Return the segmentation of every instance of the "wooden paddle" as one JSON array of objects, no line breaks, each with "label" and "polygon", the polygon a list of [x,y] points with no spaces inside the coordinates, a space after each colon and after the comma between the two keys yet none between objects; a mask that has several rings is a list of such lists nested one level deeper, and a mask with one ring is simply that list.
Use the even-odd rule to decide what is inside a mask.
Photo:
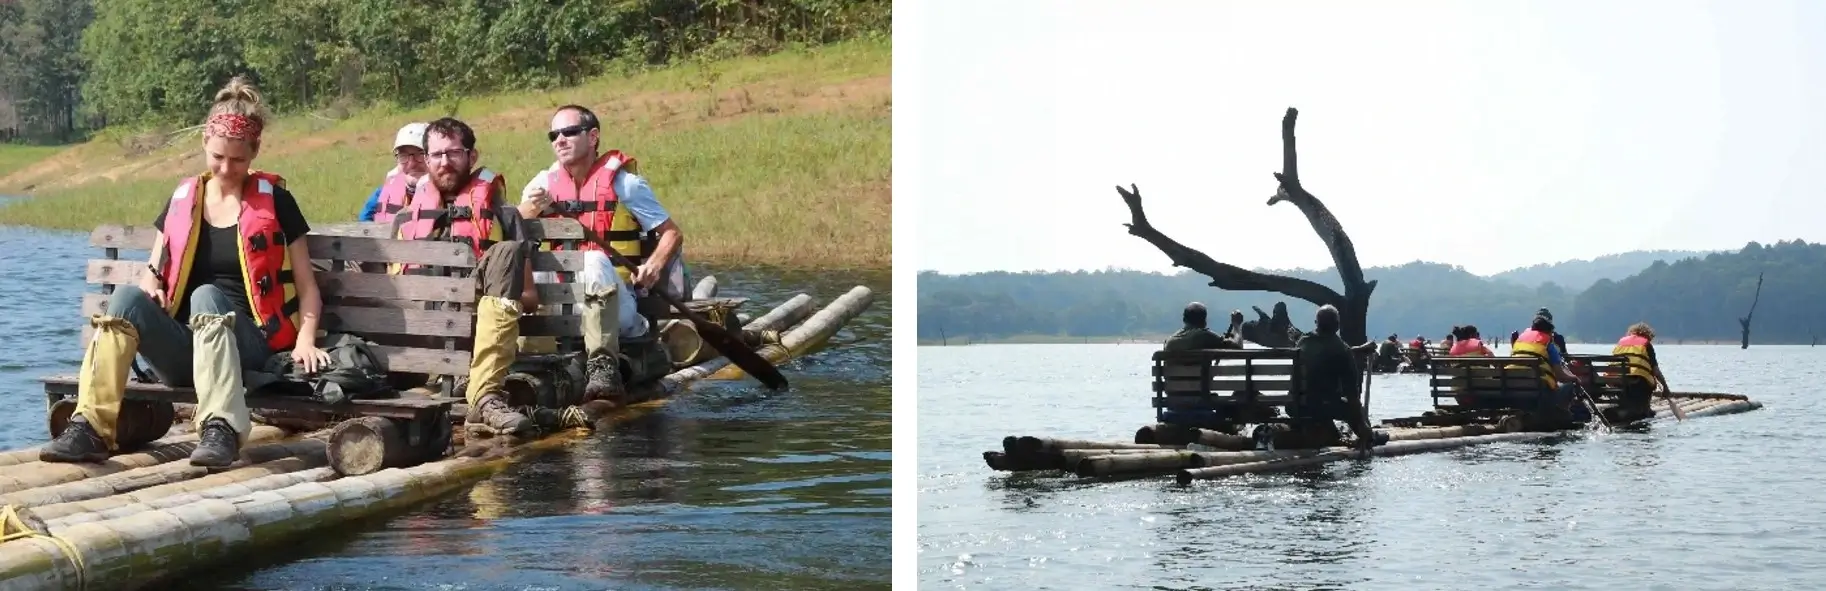
[{"label": "wooden paddle", "polygon": [[1669,404],[1670,408],[1679,421],[1683,422],[1685,418],[1685,414],[1678,403],[1671,397],[1672,391],[1658,367],[1655,367],[1654,372],[1663,389],[1662,395],[1664,400]]},{"label": "wooden paddle", "polygon": [[[759,355],[723,326],[710,322],[688,308],[673,296],[656,287],[651,292],[658,295],[691,322],[703,341],[750,375],[758,379],[771,389],[777,390],[788,387],[788,381],[774,365]],[[626,268],[632,273],[636,271],[637,267],[611,247],[606,240],[586,226],[581,226],[587,240],[601,247],[614,264]]]},{"label": "wooden paddle", "polygon": [[1581,382],[1574,379],[1572,383],[1575,385],[1577,392],[1581,395],[1593,414],[1608,431],[1614,431],[1614,427],[1605,416],[1595,400],[1584,387]]}]

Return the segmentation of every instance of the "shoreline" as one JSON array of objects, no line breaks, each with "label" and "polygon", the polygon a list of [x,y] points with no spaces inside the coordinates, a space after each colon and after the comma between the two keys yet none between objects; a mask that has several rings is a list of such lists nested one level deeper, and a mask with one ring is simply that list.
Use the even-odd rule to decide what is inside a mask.
[{"label": "shoreline", "polygon": [[[552,152],[543,132],[552,105],[572,102],[589,106],[602,118],[606,148],[624,149],[642,161],[642,172],[686,235],[683,246],[690,261],[798,269],[875,271],[892,268],[891,42],[885,39],[851,41],[766,55],[677,65],[631,75],[611,75],[550,91],[498,93],[465,97],[457,114],[433,104],[398,111],[373,105],[332,121],[306,113],[277,114],[258,168],[282,173],[308,219],[319,224],[354,221],[381,174],[393,164],[387,145],[399,125],[453,114],[476,129],[480,163],[508,179],[506,200],[516,202],[527,178],[551,165]],[[146,225],[163,207],[178,176],[203,166],[192,136],[177,136],[158,149],[132,152],[121,140],[135,131],[108,129],[84,143],[56,146],[0,145],[0,193],[16,196],[0,202],[0,226],[84,233],[101,224]]]}]

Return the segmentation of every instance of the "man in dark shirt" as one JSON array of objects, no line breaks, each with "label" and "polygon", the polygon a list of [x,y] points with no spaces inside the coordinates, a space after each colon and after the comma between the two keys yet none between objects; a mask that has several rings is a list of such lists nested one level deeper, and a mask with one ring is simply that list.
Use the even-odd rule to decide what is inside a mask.
[{"label": "man in dark shirt", "polygon": [[1244,349],[1239,332],[1244,317],[1240,311],[1233,311],[1230,318],[1231,323],[1225,334],[1221,336],[1207,329],[1207,309],[1202,303],[1192,302],[1186,306],[1182,314],[1183,328],[1167,339],[1163,347],[1163,351],[1178,351],[1208,349]]},{"label": "man in dark shirt", "polygon": [[1353,349],[1339,335],[1341,320],[1338,310],[1334,306],[1326,305],[1319,308],[1316,314],[1314,332],[1304,336],[1297,345],[1306,407],[1312,415],[1323,420],[1343,421],[1350,425],[1360,449],[1368,449],[1376,441],[1359,400],[1361,375]]}]

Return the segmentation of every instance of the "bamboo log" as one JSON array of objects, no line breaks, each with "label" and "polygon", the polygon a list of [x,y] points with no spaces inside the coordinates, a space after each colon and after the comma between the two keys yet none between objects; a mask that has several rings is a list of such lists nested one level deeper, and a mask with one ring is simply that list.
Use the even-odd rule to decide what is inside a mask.
[{"label": "bamboo log", "polygon": [[[106,475],[185,458],[197,447],[195,440],[159,446],[143,452],[118,455],[98,463],[31,462],[10,467],[0,477],[0,493],[8,493]],[[271,442],[285,436],[284,429],[265,425],[255,425],[248,436],[248,444]]]},{"label": "bamboo log", "polygon": [[[294,457],[277,459],[259,464],[213,474],[191,480],[161,485],[127,493],[94,499],[45,505],[29,509],[33,515],[48,522],[67,517],[90,514],[95,516],[83,519],[93,521],[116,517],[160,503],[167,503],[164,499],[175,499],[168,503],[190,502],[200,493],[239,483],[246,483],[271,476],[289,474],[325,467],[327,460],[325,453],[318,452]],[[141,507],[133,510],[123,509],[128,507]]]},{"label": "bamboo log", "polygon": [[77,552],[82,566],[60,544],[43,537],[30,537],[0,544],[0,588],[59,588],[76,586],[79,576],[88,587],[105,588],[167,580],[198,566],[243,556],[249,544],[274,544],[294,539],[319,526],[355,519],[420,503],[492,473],[496,461],[473,458],[457,458],[403,469],[391,468],[367,476],[346,477],[326,482],[310,482],[224,499],[204,499],[167,508],[144,511],[119,518],[48,529]]},{"label": "bamboo log", "polygon": [[702,300],[714,298],[718,290],[718,279],[713,275],[709,275],[702,278],[694,287],[691,293],[692,300]]},{"label": "bamboo log", "polygon": [[[0,544],[0,588],[69,586],[79,577],[88,585],[103,588],[162,581],[207,564],[243,556],[250,545],[281,543],[298,537],[313,529],[419,503],[497,472],[508,457],[539,448],[545,440],[535,440],[524,445],[481,449],[479,456],[466,455],[407,468],[389,468],[364,476],[351,476],[320,483],[310,482],[223,499],[204,499],[115,518],[48,529],[61,543],[35,536]],[[827,321],[788,338],[787,351],[820,344],[868,304],[866,287],[864,293],[825,317]]]},{"label": "bamboo log", "polygon": [[[40,454],[45,444],[0,452],[0,467],[31,463],[39,461]],[[198,435],[185,424],[175,424],[172,431],[165,436],[148,444],[148,449],[161,447],[179,443],[197,441]]]},{"label": "bamboo log", "polygon": [[[1323,450],[1302,450],[1302,456],[1291,459],[1243,463],[1204,468],[1192,468],[1179,471],[1176,476],[1179,483],[1185,484],[1198,479],[1208,479],[1247,473],[1261,473],[1321,464],[1347,459],[1362,457],[1364,452],[1348,448],[1336,447]],[[1439,450],[1502,442],[1532,441],[1562,435],[1556,432],[1524,432],[1432,439],[1396,441],[1372,448],[1370,455],[1381,457],[1392,457]]]},{"label": "bamboo log", "polygon": [[[812,315],[812,299],[809,295],[801,293],[745,326],[743,330],[777,330],[782,327],[791,326]],[[660,380],[662,389],[670,394],[679,391],[686,385],[711,376],[730,364],[728,358],[719,355],[702,363],[676,371]]]},{"label": "bamboo log", "polygon": [[219,499],[240,497],[259,491],[281,489],[301,483],[330,481],[339,477],[333,468],[321,465],[309,466],[304,458],[289,458],[275,462],[269,468],[274,473],[261,475],[249,472],[249,477],[241,481],[225,483],[191,492],[155,498],[123,505],[102,511],[82,512],[48,518],[34,511],[34,515],[44,520],[44,526],[51,530],[70,527],[80,523],[105,521],[133,515],[141,512],[176,507],[207,499]]},{"label": "bamboo log", "polygon": [[[198,478],[219,470],[200,466],[194,466],[187,462],[170,462],[162,464],[127,470],[104,476],[39,487],[0,495],[0,506],[32,507],[106,497],[165,484]],[[325,442],[321,439],[308,438],[249,447],[243,457],[246,464],[259,464],[278,459],[324,453]]]},{"label": "bamboo log", "polygon": [[1164,450],[1155,452],[1101,455],[1084,458],[1073,467],[1073,472],[1081,477],[1102,477],[1122,474],[1177,470],[1194,467],[1193,462],[1197,461],[1197,453],[1177,450]]},{"label": "bamboo log", "polygon": [[1154,450],[1171,450],[1183,446],[1172,446],[1153,444],[1140,444],[1117,442],[1107,442],[1023,436],[1016,439],[1015,448],[1016,453],[1029,454],[1056,453],[1070,449],[1131,449]]},{"label": "bamboo log", "polygon": [[1762,408],[1763,405],[1759,402],[1747,400],[1736,400],[1716,403],[1695,411],[1686,412],[1688,418],[1699,416],[1709,416],[1740,413]]},{"label": "bamboo log", "polygon": [[[782,335],[780,343],[767,345],[759,348],[756,353],[774,364],[782,363],[794,356],[803,355],[824,343],[848,322],[868,308],[873,303],[873,293],[868,287],[857,285],[796,327]],[[709,379],[737,379],[744,375],[738,366],[725,365],[720,369],[709,375]]]},{"label": "bamboo log", "polygon": [[1136,433],[1135,444],[1156,444],[1174,446],[1182,446],[1192,443],[1228,450],[1246,450],[1254,448],[1254,442],[1250,437],[1230,434],[1212,430],[1162,423],[1141,427]]},{"label": "bamboo log", "polygon": [[1030,471],[1059,469],[1057,465],[1042,464],[1030,458],[1011,456],[999,451],[985,451],[983,455],[985,462],[994,471]]},{"label": "bamboo log", "polygon": [[1427,428],[1395,428],[1386,430],[1389,441],[1403,441],[1473,436],[1488,434],[1496,431],[1491,425],[1472,424],[1460,426]]},{"label": "bamboo log", "polygon": [[342,475],[361,475],[373,473],[385,468],[405,466],[422,457],[408,442],[404,432],[390,419],[383,417],[368,416],[343,421],[332,430],[326,450],[329,465]]}]

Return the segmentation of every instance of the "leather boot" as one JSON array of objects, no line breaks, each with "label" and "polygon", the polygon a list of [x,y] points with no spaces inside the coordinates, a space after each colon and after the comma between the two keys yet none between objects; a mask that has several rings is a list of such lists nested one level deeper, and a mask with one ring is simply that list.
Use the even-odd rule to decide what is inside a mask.
[{"label": "leather boot", "polygon": [[[139,336],[136,328],[124,318],[101,315],[96,315],[89,320],[95,331],[84,356],[79,375],[78,405],[74,416],[82,416],[91,430],[104,444],[104,450],[111,452],[118,449],[115,430],[128,382],[129,371],[139,345]],[[58,457],[72,457],[67,454],[55,453]]]},{"label": "leather boot", "polygon": [[606,286],[596,285],[588,286],[582,307],[582,330],[585,342],[586,366],[586,381],[583,400],[619,400],[626,394],[619,366],[619,315],[620,303],[614,283]]}]

